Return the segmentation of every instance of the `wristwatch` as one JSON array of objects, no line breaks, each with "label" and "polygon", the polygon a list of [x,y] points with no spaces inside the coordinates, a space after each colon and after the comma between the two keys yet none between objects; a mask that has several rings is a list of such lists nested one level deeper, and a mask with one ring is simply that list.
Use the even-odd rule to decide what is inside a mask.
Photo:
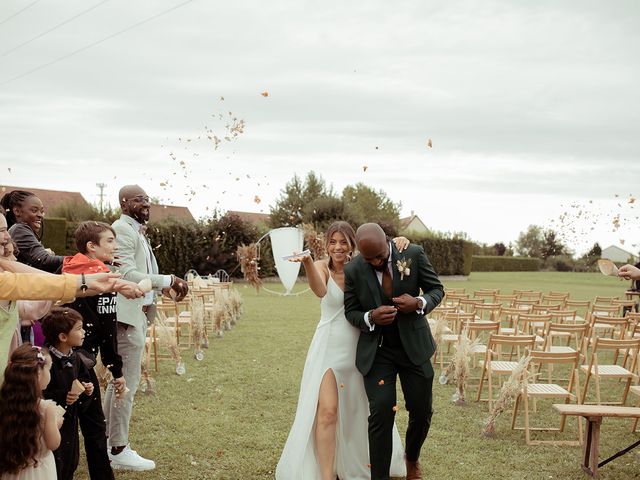
[{"label": "wristwatch", "polygon": [[86,283],[85,275],[83,272],[81,275],[81,284],[80,289],[82,292],[86,292],[88,289],[88,287]]}]

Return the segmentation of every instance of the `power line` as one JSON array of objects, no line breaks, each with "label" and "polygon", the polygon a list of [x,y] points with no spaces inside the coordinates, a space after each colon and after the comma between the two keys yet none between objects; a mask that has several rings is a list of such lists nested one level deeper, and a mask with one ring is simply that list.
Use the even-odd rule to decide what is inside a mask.
[{"label": "power line", "polygon": [[65,59],[87,50],[106,41],[119,35],[151,21],[163,15],[194,1],[195,0],[187,0],[181,3],[141,21],[133,24],[123,29],[78,49],[70,53],[57,58],[49,62],[34,68],[0,83],[0,86],[2,86],[24,77],[54,64]]},{"label": "power line", "polygon": [[110,0],[103,0],[97,4],[69,18],[49,29],[22,43],[1,53],[0,54],[0,58],[4,57],[9,54],[30,43],[40,38],[66,24],[69,23],[79,17],[84,15],[97,8]]},{"label": "power line", "polygon": [[1,20],[0,25],[2,25],[26,10],[34,5],[40,1],[41,0],[35,0],[35,1],[25,7],[12,15],[11,15],[2,21]]}]

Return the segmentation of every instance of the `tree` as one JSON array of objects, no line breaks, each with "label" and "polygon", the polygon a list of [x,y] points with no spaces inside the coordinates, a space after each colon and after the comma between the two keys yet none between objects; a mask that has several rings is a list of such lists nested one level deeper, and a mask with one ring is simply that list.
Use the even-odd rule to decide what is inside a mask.
[{"label": "tree", "polygon": [[305,207],[317,200],[323,198],[337,198],[332,189],[326,186],[325,182],[320,175],[318,176],[312,171],[307,174],[304,182],[296,175],[286,184],[274,206],[270,209],[270,225],[275,228],[285,226],[295,226],[304,223],[313,223],[313,220],[304,216]]},{"label": "tree", "polygon": [[597,241],[593,246],[590,251],[585,254],[582,258],[588,266],[593,266],[602,255],[602,249]]},{"label": "tree", "polygon": [[542,250],[544,241],[542,228],[536,225],[530,225],[526,232],[521,232],[516,242],[516,249],[520,255],[535,258],[540,258],[542,254]]},{"label": "tree", "polygon": [[496,255],[500,256],[504,256],[507,249],[507,247],[501,242],[493,244],[493,247],[495,251]]},{"label": "tree", "polygon": [[353,218],[354,227],[364,223],[371,222],[385,224],[389,227],[395,227],[396,231],[399,226],[399,214],[401,206],[400,202],[396,203],[391,200],[383,190],[375,190],[362,183],[358,183],[355,185],[345,187],[342,193],[342,200],[345,206],[345,210],[349,217]]},{"label": "tree", "polygon": [[546,259],[553,256],[563,255],[568,252],[565,246],[557,237],[557,233],[553,229],[549,229],[544,231],[542,235],[543,242],[540,254],[543,259]]}]

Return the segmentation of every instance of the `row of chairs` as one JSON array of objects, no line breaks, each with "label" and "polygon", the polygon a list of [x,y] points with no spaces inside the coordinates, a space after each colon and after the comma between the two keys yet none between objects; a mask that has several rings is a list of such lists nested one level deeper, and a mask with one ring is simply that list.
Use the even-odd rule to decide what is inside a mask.
[{"label": "row of chairs", "polygon": [[[622,310],[628,305],[611,297],[608,304],[602,304],[603,297],[597,297],[594,303],[584,302],[579,305],[584,308],[583,316],[567,308],[568,296],[554,303],[548,296],[542,304],[542,296],[529,303],[514,306],[514,300],[528,300],[519,296],[506,298],[506,304],[485,303],[484,299],[501,300],[498,293],[491,291],[492,296],[470,299],[463,296],[449,298],[449,302],[434,312],[433,324],[444,319],[447,323],[447,332],[441,336],[438,351],[438,359],[442,369],[445,349],[458,341],[462,332],[472,338],[487,339],[484,343],[474,343],[472,355],[484,359],[472,363],[480,367],[477,400],[481,400],[484,385],[488,391],[486,399],[492,407],[494,392],[494,380],[512,374],[518,364],[517,359],[525,352],[529,357],[528,379],[516,400],[513,411],[512,428],[523,428],[527,444],[549,443],[560,444],[573,444],[577,442],[531,440],[532,430],[564,430],[564,418],[559,428],[543,427],[530,427],[530,399],[535,409],[536,400],[552,398],[570,402],[585,403],[590,385],[595,385],[595,403],[625,403],[630,392],[640,397],[640,386],[631,384],[639,382],[640,370],[637,359],[640,346],[640,315],[628,309]],[[603,379],[614,379],[624,382],[621,402],[606,401],[601,394]],[[566,383],[560,386],[553,377],[554,369],[567,374]],[[520,408],[524,414],[524,427],[516,427],[516,419]],[[539,380],[543,369],[547,370],[547,382]],[[580,389],[580,372],[584,377],[583,385]],[[465,304],[465,300],[474,300]]]},{"label": "row of chairs", "polygon": [[146,362],[148,366],[153,361],[155,370],[158,371],[158,360],[172,360],[178,362],[177,356],[184,350],[193,349],[195,356],[200,361],[203,357],[202,348],[208,347],[211,336],[222,337],[225,330],[230,330],[242,314],[242,299],[238,291],[232,288],[232,282],[200,282],[196,281],[190,281],[190,293],[180,303],[162,297],[156,305],[155,321],[149,325],[147,333],[147,353]]}]

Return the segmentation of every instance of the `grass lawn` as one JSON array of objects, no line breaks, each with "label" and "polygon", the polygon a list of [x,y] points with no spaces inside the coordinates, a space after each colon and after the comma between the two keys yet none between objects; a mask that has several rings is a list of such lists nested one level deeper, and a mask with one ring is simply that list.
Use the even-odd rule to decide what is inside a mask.
[{"label": "grass lawn", "polygon": [[[137,395],[132,423],[132,447],[144,456],[155,460],[158,468],[151,472],[115,473],[120,479],[271,479],[295,413],[300,378],[308,346],[319,318],[319,302],[310,292],[298,296],[280,297],[255,291],[240,284],[238,288],[245,300],[245,314],[237,325],[222,338],[213,340],[203,362],[198,362],[187,353],[187,374],[181,377],[174,374],[171,363],[163,362],[157,376],[157,392],[155,396]],[[486,439],[480,433],[488,411],[486,405],[471,401],[461,408],[451,402],[454,386],[438,384],[437,377],[434,386],[434,416],[431,431],[423,449],[421,461],[428,479],[580,479],[585,478],[580,469],[581,448],[575,447],[526,446],[523,432],[510,430],[510,412],[499,419],[496,438]],[[620,296],[629,284],[597,274],[550,273],[475,273],[466,281],[444,282],[451,288],[465,287],[469,293],[478,288],[499,288],[507,294],[514,288],[565,291],[571,292],[571,298],[592,300],[595,295]],[[602,429],[601,458],[605,457],[637,440],[638,434],[631,434],[629,420],[605,419]],[[633,451],[604,467],[600,471],[602,479],[640,478],[640,456]],[[401,432],[405,432],[407,418],[403,403],[399,400],[397,422]],[[76,478],[88,478],[83,459]],[[540,406],[541,415],[554,423],[559,419],[551,413],[543,414],[544,406]],[[603,393],[615,395],[620,391],[617,382]],[[570,421],[566,439],[575,431],[575,421]]]}]

